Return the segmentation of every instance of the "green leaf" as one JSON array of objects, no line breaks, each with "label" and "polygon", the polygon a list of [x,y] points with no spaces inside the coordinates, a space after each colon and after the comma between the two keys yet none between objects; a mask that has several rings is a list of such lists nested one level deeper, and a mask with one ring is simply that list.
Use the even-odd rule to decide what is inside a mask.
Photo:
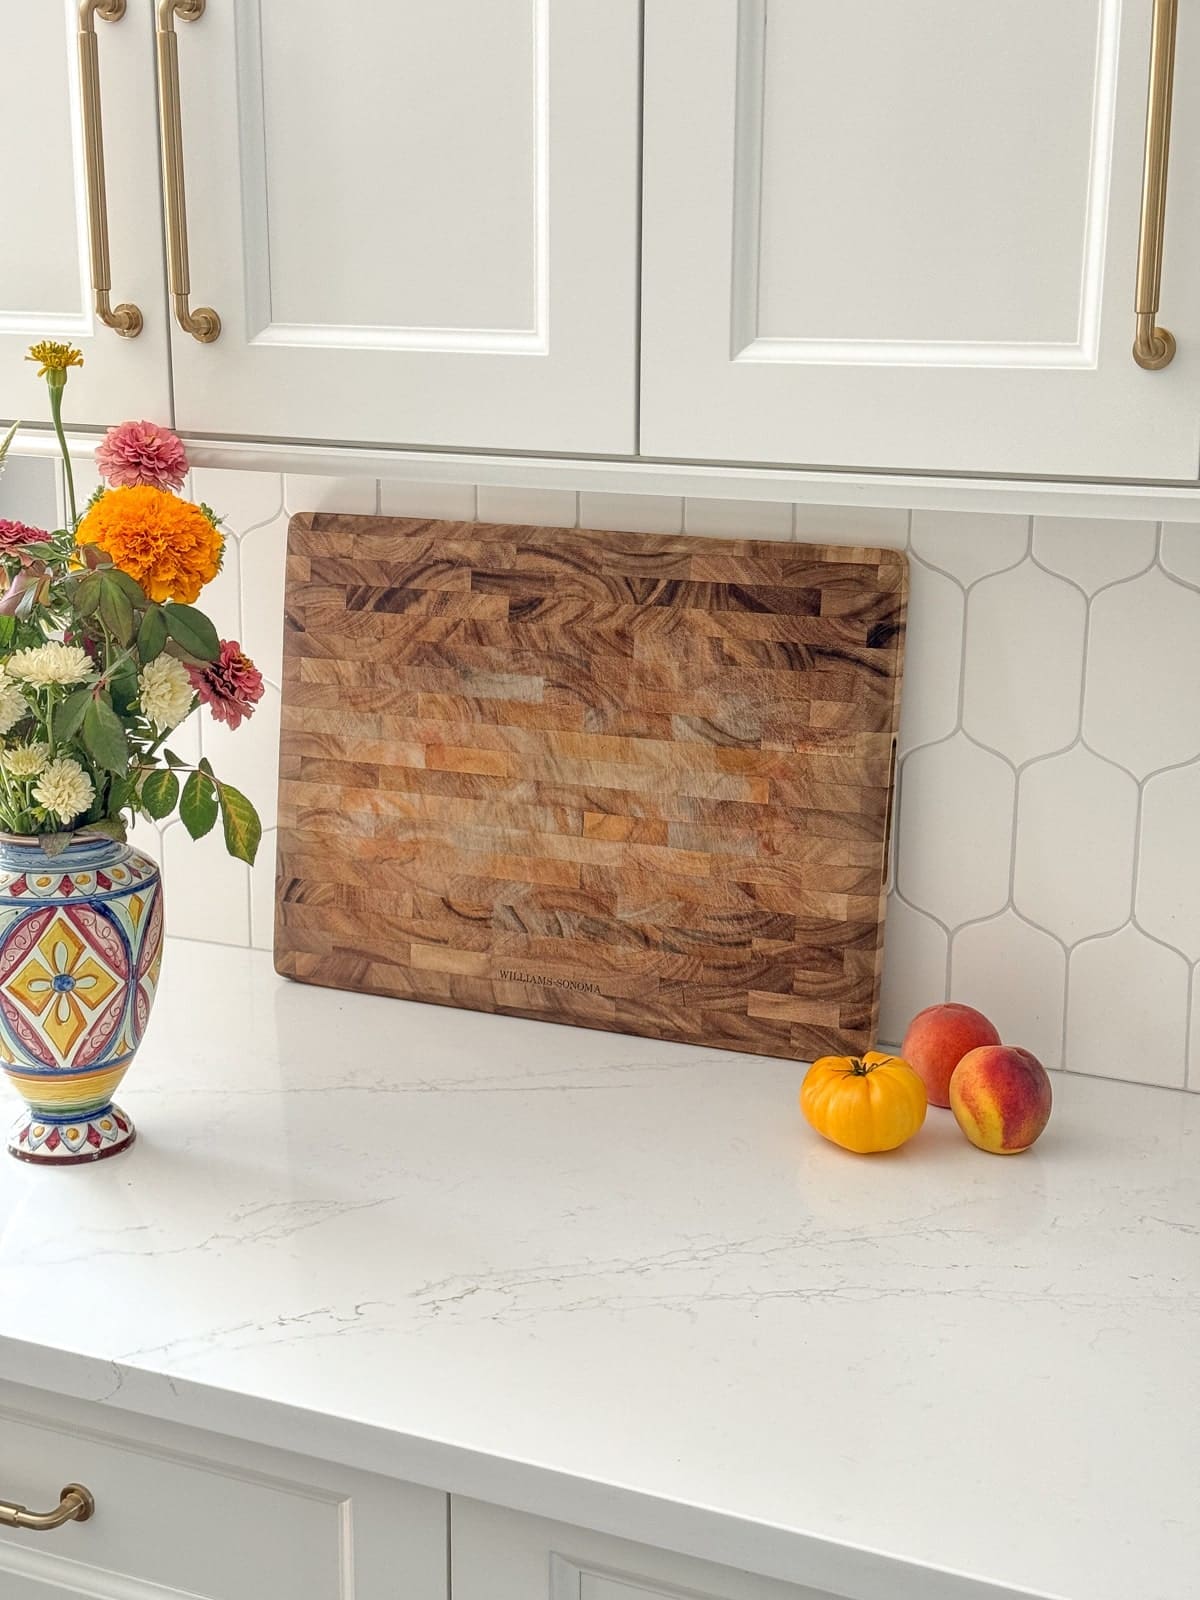
[{"label": "green leaf", "polygon": [[255,807],[241,792],[227,784],[221,784],[218,789],[226,847],[232,856],[253,866],[261,839],[262,826]]},{"label": "green leaf", "polygon": [[6,654],[12,651],[16,635],[17,625],[15,617],[6,614],[0,616],[0,654]]},{"label": "green leaf", "polygon": [[129,597],[117,581],[116,569],[109,569],[100,575],[99,581],[100,589],[99,611],[102,621],[110,634],[122,645],[131,644],[134,633],[134,611]]},{"label": "green leaf", "polygon": [[162,610],[160,606],[151,606],[145,612],[142,618],[137,637],[137,646],[139,655],[144,665],[160,656],[167,639],[167,629]]},{"label": "green leaf", "polygon": [[198,661],[207,662],[215,660],[220,653],[220,642],[214,626],[202,612],[188,605],[170,602],[161,609],[168,633],[186,652]]},{"label": "green leaf", "polygon": [[142,808],[153,820],[161,820],[173,811],[179,799],[180,787],[178,777],[168,768],[153,770],[144,780],[141,787],[140,801]]},{"label": "green leaf", "polygon": [[82,723],[82,740],[87,753],[98,766],[111,773],[123,774],[129,764],[129,749],[125,730],[108,700],[94,697],[86,708]]},{"label": "green leaf", "polygon": [[106,579],[120,588],[135,608],[140,609],[145,608],[149,602],[145,592],[133,577],[119,568],[114,567],[105,574]]},{"label": "green leaf", "polygon": [[20,426],[20,421],[14,421],[9,429],[0,443],[0,462],[2,464],[9,448],[13,441]]},{"label": "green leaf", "polygon": [[63,853],[72,840],[74,834],[70,832],[57,832],[40,835],[38,841],[43,852],[50,857],[55,857]]},{"label": "green leaf", "polygon": [[162,757],[170,768],[183,768],[189,764],[169,749],[163,749],[160,753]]},{"label": "green leaf", "polygon": [[66,744],[75,736],[93,699],[93,689],[89,686],[74,691],[53,711],[51,733],[52,742],[56,745]]},{"label": "green leaf", "polygon": [[128,715],[138,697],[140,690],[137,673],[131,662],[126,662],[114,670],[108,680],[108,684],[114,707],[120,717]]},{"label": "green leaf", "polygon": [[216,787],[211,777],[198,771],[192,771],[184,785],[179,804],[179,815],[191,838],[200,839],[212,829],[218,813],[218,804]]},{"label": "green leaf", "polygon": [[76,582],[74,588],[73,603],[76,614],[81,619],[85,619],[95,613],[101,601],[101,577],[99,573],[90,572]]},{"label": "green leaf", "polygon": [[86,826],[88,832],[95,833],[123,842],[127,840],[127,829],[121,817],[111,817],[89,822]]}]

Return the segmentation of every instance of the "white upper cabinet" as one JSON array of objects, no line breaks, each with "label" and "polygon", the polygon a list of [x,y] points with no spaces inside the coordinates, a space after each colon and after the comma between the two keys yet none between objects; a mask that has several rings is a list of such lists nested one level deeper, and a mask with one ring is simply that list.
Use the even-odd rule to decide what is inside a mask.
[{"label": "white upper cabinet", "polygon": [[642,451],[656,456],[879,469],[1097,477],[1196,478],[1200,452],[1200,6],[1181,7],[1160,318],[1179,340],[1173,364],[1146,371],[1132,359],[1153,0],[727,0],[646,0]]},{"label": "white upper cabinet", "polygon": [[206,344],[175,325],[172,354],[178,424],[191,431],[369,443],[627,453],[635,449],[639,43],[639,0],[282,0],[210,0],[200,19],[174,21],[179,72],[192,308],[210,307],[220,316],[220,336]]},{"label": "white upper cabinet", "polygon": [[[0,226],[0,417],[47,421],[46,395],[22,359],[29,344],[50,337],[82,349],[85,365],[71,374],[65,407],[70,423],[109,424],[131,415],[170,419],[170,394],[156,124],[151,0],[81,7],[78,0],[11,1],[3,9],[3,43],[0,47],[0,160],[3,164],[3,220]],[[105,283],[104,223],[111,277],[110,307],[137,306],[143,323],[136,337],[124,336],[100,318],[93,285]],[[81,82],[79,35],[82,27],[96,66],[88,87]],[[89,249],[89,165],[93,174],[90,192],[97,211]],[[119,319],[132,326],[133,315],[122,312]],[[125,14],[106,21],[105,11]],[[85,119],[89,98],[95,115]]]}]

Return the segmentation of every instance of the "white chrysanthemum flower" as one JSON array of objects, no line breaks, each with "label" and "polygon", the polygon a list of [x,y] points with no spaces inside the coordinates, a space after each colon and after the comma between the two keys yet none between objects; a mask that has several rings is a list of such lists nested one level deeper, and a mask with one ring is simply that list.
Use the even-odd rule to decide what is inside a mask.
[{"label": "white chrysanthemum flower", "polygon": [[0,765],[9,776],[18,779],[26,779],[37,776],[43,772],[47,764],[49,756],[49,745],[43,743],[39,744],[19,745],[0,753]]},{"label": "white chrysanthemum flower", "polygon": [[20,690],[9,682],[0,680],[0,735],[7,734],[21,718],[28,714],[29,708]]},{"label": "white chrysanthemum flower", "polygon": [[79,646],[52,641],[37,647],[28,648],[13,655],[7,663],[7,671],[12,676],[36,686],[79,684],[88,678],[94,670],[94,664],[86,652]]},{"label": "white chrysanthemum flower", "polygon": [[164,731],[174,728],[190,712],[195,696],[195,691],[186,668],[174,657],[162,654],[146,665],[139,675],[139,700],[143,713],[158,730]]},{"label": "white chrysanthemum flower", "polygon": [[48,811],[53,813],[65,826],[91,805],[94,795],[94,787],[91,779],[78,762],[68,757],[60,757],[46,766],[33,790],[34,799]]}]

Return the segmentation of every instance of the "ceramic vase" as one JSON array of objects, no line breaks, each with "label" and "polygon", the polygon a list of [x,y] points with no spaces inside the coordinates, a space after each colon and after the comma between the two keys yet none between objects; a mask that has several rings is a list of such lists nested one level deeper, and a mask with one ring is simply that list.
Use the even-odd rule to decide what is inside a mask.
[{"label": "ceramic vase", "polygon": [[12,1127],[7,1149],[20,1160],[62,1167],[106,1158],[130,1147],[136,1134],[130,1118],[113,1104],[113,1096],[135,1056],[148,1021],[160,970],[163,935],[163,899],[158,866],[131,846],[82,835],[56,856],[48,856],[35,841],[0,836],[0,1065],[29,1108]]}]

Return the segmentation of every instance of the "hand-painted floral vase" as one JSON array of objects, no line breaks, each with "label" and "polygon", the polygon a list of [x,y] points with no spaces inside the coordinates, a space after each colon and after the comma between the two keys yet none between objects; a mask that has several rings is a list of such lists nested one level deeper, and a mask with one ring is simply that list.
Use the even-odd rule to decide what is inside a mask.
[{"label": "hand-painted floral vase", "polygon": [[29,1107],[10,1132],[8,1151],[21,1160],[58,1166],[98,1160],[126,1149],[136,1137],[132,1121],[113,1104],[113,1096],[134,1057],[147,1025],[160,970],[163,935],[163,901],[159,867],[131,846],[99,838],[79,837],[57,856],[47,855],[37,843],[0,835],[0,1065]]}]

